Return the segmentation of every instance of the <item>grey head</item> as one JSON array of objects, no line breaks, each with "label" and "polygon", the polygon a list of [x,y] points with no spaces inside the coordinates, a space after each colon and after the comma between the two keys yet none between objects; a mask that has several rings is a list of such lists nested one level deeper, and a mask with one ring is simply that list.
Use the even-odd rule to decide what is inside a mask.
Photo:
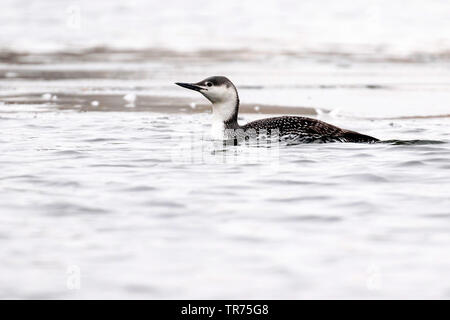
[{"label": "grey head", "polygon": [[212,76],[200,81],[196,83],[183,83],[177,82],[176,84],[182,87],[200,92],[204,96],[212,103],[214,121],[220,121],[229,127],[237,126],[237,117],[239,105],[239,99],[236,87],[234,85],[229,79],[223,76]]}]

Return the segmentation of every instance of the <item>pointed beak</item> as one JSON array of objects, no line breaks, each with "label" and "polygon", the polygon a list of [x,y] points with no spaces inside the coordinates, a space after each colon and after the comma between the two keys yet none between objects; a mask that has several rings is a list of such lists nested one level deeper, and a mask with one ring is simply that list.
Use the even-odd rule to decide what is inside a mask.
[{"label": "pointed beak", "polygon": [[176,84],[175,82],[176,85],[189,89],[196,91],[199,91],[203,88],[195,84],[185,83],[183,83],[177,82]]}]

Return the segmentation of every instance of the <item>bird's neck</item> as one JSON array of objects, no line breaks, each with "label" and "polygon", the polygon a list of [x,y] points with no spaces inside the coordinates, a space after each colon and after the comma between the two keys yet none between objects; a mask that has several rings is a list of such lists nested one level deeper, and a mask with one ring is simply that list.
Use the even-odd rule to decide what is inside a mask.
[{"label": "bird's neck", "polygon": [[212,127],[212,134],[213,138],[218,139],[223,139],[225,131],[228,129],[236,129],[240,127],[237,121],[239,105],[239,98],[237,97],[234,99],[223,102],[219,102],[213,103],[212,108],[213,112]]}]

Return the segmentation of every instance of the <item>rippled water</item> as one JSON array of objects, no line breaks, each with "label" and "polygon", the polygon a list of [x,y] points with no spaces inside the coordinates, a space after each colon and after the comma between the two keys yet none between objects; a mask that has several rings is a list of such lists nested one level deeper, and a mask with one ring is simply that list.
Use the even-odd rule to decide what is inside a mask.
[{"label": "rippled water", "polygon": [[[367,133],[380,137],[415,138],[429,136],[444,143],[437,143],[319,144],[288,146],[273,146],[271,152],[248,146],[221,146],[199,136],[209,119],[207,114],[171,115],[156,113],[84,112],[60,112],[3,114],[1,118],[0,173],[1,202],[0,231],[1,251],[0,279],[1,297],[30,298],[120,297],[139,298],[280,298],[353,297],[449,297],[450,288],[445,279],[450,276],[450,256],[446,254],[450,241],[450,146],[448,132],[448,119],[404,120],[398,125],[389,121],[361,121],[357,126],[370,128]],[[81,275],[81,290],[68,290],[71,268],[79,268]],[[336,124],[349,126],[351,121],[337,120]]]}]

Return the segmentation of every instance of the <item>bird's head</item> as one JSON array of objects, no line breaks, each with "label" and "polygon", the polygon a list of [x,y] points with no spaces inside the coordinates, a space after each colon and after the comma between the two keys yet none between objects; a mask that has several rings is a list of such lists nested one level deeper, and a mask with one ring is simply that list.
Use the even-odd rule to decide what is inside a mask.
[{"label": "bird's head", "polygon": [[185,83],[177,82],[176,84],[182,87],[196,91],[200,92],[203,95],[213,104],[225,104],[230,103],[232,104],[238,102],[238,96],[237,91],[235,87],[231,81],[227,78],[223,76],[213,76],[196,83]]}]

